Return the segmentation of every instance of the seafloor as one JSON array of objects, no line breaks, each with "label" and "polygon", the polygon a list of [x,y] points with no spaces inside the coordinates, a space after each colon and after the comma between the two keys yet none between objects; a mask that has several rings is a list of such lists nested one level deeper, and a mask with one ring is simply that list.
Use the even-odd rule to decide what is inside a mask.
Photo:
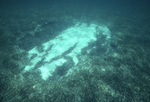
[{"label": "seafloor", "polygon": [[[149,102],[150,100],[150,28],[150,13],[147,7],[134,7],[130,5],[129,7],[122,7],[110,6],[106,4],[99,7],[93,4],[79,3],[75,3],[67,2],[60,4],[56,2],[51,3],[47,2],[47,3],[36,2],[32,3],[26,2],[7,2],[3,1],[0,5],[0,102]],[[70,26],[76,22],[81,22],[101,24],[106,25],[110,29],[111,33],[111,40],[110,45],[111,51],[107,54],[96,52],[92,54],[85,54],[81,55],[79,59],[85,59],[80,61],[77,66],[74,66],[74,70],[73,74],[64,77],[59,79],[55,78],[48,80],[44,81],[34,75],[30,73],[22,74],[22,70],[27,63],[27,51],[35,46],[35,45],[40,44],[48,40],[49,36],[43,36],[38,28],[39,26],[46,30],[44,32],[52,33],[51,37],[53,37],[60,32]],[[62,74],[60,71],[60,75]]]}]

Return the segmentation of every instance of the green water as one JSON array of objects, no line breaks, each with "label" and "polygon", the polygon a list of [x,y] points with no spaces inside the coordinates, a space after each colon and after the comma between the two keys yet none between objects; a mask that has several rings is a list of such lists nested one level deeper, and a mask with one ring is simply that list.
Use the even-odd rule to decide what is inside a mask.
[{"label": "green water", "polygon": [[[126,0],[104,1],[92,0],[94,1],[86,0],[54,0],[26,0],[1,0],[0,3],[0,102],[149,102],[150,100],[150,57],[150,11],[148,6],[150,3],[147,1]],[[49,76],[44,80],[42,79],[41,74],[38,68],[45,65],[45,63],[51,65],[47,65],[50,72]],[[30,54],[34,47],[37,48],[36,52],[31,55]],[[49,61],[45,61],[46,56],[53,56]],[[25,71],[26,66],[32,67],[30,71]],[[49,47],[45,48],[46,42],[50,42]],[[56,50],[54,46],[61,48],[61,51]],[[107,41],[107,34],[111,35]],[[73,35],[71,38],[64,38],[69,36],[69,35]],[[57,66],[52,71],[52,66]],[[33,62],[38,61],[37,62],[33,67]],[[47,70],[43,70],[43,74],[46,73]],[[64,62],[59,59],[65,59]],[[68,39],[72,39],[70,43]],[[40,61],[36,60],[40,57]],[[92,38],[98,40],[92,40]],[[108,29],[106,33],[106,28]]]}]

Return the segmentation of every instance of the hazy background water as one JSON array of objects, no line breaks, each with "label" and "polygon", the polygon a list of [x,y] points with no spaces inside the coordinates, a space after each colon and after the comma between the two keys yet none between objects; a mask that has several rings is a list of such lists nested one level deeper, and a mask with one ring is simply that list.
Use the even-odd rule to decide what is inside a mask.
[{"label": "hazy background water", "polygon": [[[0,101],[3,102],[43,102],[125,102],[129,101],[140,102],[149,102],[150,92],[150,57],[150,16],[150,0],[0,0]],[[110,29],[112,35],[110,45],[111,50],[109,54],[100,53],[96,50],[95,54],[87,55],[83,55],[80,59],[86,59],[86,63],[81,62],[78,66],[74,67],[77,69],[72,76],[63,78],[59,80],[53,80],[43,81],[34,73],[22,74],[22,68],[26,66],[27,62],[27,51],[55,37],[63,30],[75,24],[76,22],[100,24],[105,25]],[[38,30],[42,28],[42,32]]]}]

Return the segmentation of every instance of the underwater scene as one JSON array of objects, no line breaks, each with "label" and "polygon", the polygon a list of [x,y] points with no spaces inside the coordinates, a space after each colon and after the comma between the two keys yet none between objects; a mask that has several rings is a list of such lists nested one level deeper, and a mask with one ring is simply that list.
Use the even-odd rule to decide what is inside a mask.
[{"label": "underwater scene", "polygon": [[150,1],[146,0],[0,0],[0,102],[150,102]]}]

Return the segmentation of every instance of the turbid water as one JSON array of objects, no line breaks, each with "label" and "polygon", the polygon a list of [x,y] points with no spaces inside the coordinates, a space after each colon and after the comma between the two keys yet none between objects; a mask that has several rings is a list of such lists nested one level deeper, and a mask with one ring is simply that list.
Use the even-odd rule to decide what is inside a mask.
[{"label": "turbid water", "polygon": [[149,102],[150,92],[150,34],[150,8],[149,6],[150,2],[146,0],[142,1],[138,0],[112,0],[114,1],[106,0],[105,1],[99,0],[21,0],[0,0],[0,102]]}]

